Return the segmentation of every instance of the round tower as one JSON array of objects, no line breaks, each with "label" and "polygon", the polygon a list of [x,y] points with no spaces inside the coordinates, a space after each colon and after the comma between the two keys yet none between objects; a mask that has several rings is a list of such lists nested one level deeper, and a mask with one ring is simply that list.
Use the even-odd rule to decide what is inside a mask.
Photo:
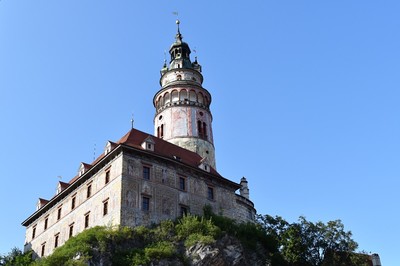
[{"label": "round tower", "polygon": [[176,21],[178,28],[174,43],[169,48],[170,59],[169,66],[165,60],[164,65],[160,72],[161,74],[160,82],[161,88],[155,95],[153,99],[153,103],[156,110],[156,114],[154,119],[155,135],[167,141],[197,153],[211,166],[215,169],[216,168],[212,129],[212,115],[210,109],[211,99],[211,95],[206,89],[202,87],[203,79],[201,72],[201,66],[197,61],[197,56],[194,62],[191,61],[190,56],[191,51],[188,44],[182,41],[182,37],[179,26],[179,20]]}]

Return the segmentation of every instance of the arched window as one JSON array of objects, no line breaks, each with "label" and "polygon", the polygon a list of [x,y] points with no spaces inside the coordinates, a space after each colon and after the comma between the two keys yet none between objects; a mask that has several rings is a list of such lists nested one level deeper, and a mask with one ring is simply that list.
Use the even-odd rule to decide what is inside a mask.
[{"label": "arched window", "polygon": [[199,119],[197,122],[197,124],[198,134],[199,138],[203,138],[203,136],[202,123]]},{"label": "arched window", "polygon": [[207,126],[205,122],[203,122],[203,133],[204,139],[207,139]]},{"label": "arched window", "polygon": [[164,105],[168,105],[170,102],[170,95],[167,91],[164,95]]},{"label": "arched window", "polygon": [[187,91],[185,90],[181,90],[179,94],[181,95],[179,95],[180,101],[184,102],[182,101],[188,100],[188,98]]},{"label": "arched window", "polygon": [[161,124],[160,131],[160,138],[163,138],[164,134],[164,126],[165,125]]},{"label": "arched window", "polygon": [[171,94],[172,98],[172,102],[178,102],[179,98],[178,97],[178,91],[174,90],[174,92],[173,90]]},{"label": "arched window", "polygon": [[198,95],[198,101],[201,105],[202,104],[204,103],[204,99],[202,94],[200,92]]},{"label": "arched window", "polygon": [[163,103],[163,98],[161,95],[158,99],[157,103],[157,107],[160,108],[162,107]]},{"label": "arched window", "polygon": [[195,91],[190,91],[189,95],[190,99],[188,99],[192,102],[197,102],[197,97]]}]

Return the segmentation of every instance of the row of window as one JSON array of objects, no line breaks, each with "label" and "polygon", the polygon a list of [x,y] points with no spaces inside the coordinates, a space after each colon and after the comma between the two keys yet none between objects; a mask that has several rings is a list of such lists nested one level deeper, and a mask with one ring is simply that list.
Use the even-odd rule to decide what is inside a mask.
[{"label": "row of window", "polygon": [[[143,179],[150,180],[150,166],[145,166],[144,164],[143,169]],[[186,191],[186,178],[182,177],[179,177],[179,189],[183,191]]]},{"label": "row of window", "polygon": [[[77,207],[76,200],[77,193],[76,193],[72,195],[71,200],[71,211],[75,209]],[[91,182],[87,185],[86,190],[86,198],[90,198],[92,195],[92,182]],[[110,181],[110,169],[108,169],[105,173],[105,185],[107,185]],[[62,205],[60,205],[57,210],[57,221],[61,220],[62,214]],[[45,217],[44,222],[44,231],[47,230],[49,223],[49,218],[50,214]],[[32,235],[32,239],[35,238],[36,232],[36,224],[33,228]],[[103,215],[107,214],[108,208],[108,202],[105,202],[107,210],[105,214]]]},{"label": "row of window", "polygon": [[203,105],[208,106],[209,102],[208,98],[201,93],[202,92],[196,93],[194,90],[188,91],[185,89],[183,89],[179,91],[175,90],[171,92],[172,93],[167,92],[163,95],[159,96],[158,101],[157,99],[156,104],[157,108],[161,108],[162,106],[167,105],[172,102],[179,102],[179,101],[183,102],[185,101],[196,102],[200,104],[205,104]]},{"label": "row of window", "polygon": [[[179,177],[179,189],[183,191],[187,191],[187,185],[186,183],[187,181],[185,177]],[[150,166],[143,165],[143,179],[150,180]],[[214,200],[214,188],[210,186],[208,186],[207,193],[207,198],[211,200]],[[147,201],[147,200],[148,199],[144,200]],[[144,198],[146,198],[145,196]]]},{"label": "row of window", "polygon": [[[87,229],[90,225],[90,211],[84,215],[84,228]],[[108,215],[109,205],[108,199],[107,199],[103,201],[103,216]],[[76,223],[71,223],[68,228],[68,238],[70,238],[73,236],[74,232],[74,224]],[[59,231],[54,237],[54,248],[56,248],[59,246],[59,242],[60,234]],[[45,252],[45,250],[46,242],[44,242],[41,247],[41,256],[44,256]],[[33,227],[32,235],[32,239],[35,238],[36,228],[36,226]]]},{"label": "row of window", "polygon": [[[197,129],[199,138],[206,139],[206,141],[208,137],[207,130],[207,125],[206,123],[199,120],[197,122]],[[157,127],[157,137],[159,138],[163,138],[164,136],[164,124],[161,124],[161,125]]]},{"label": "row of window", "polygon": [[[142,199],[142,211],[149,212],[150,210],[150,197],[148,196],[143,196]],[[180,215],[182,216],[187,214],[189,210],[187,206],[180,206]]]}]

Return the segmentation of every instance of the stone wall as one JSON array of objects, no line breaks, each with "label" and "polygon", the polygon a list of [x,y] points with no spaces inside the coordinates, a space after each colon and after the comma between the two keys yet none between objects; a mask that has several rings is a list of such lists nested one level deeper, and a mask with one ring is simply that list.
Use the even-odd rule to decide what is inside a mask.
[{"label": "stone wall", "polygon": [[[50,209],[44,213],[34,222],[29,225],[26,231],[25,250],[32,249],[36,256],[41,256],[42,250],[42,245],[45,245],[44,252],[45,256],[52,253],[55,247],[55,237],[58,233],[58,246],[60,246],[68,240],[71,225],[73,225],[73,236],[85,230],[85,215],[89,214],[89,227],[100,225],[111,225],[120,224],[121,182],[122,156],[119,155],[96,173],[96,174],[87,180],[77,188],[62,199]],[[104,201],[108,201],[108,214],[103,216],[103,205]],[[105,184],[105,174],[106,170],[110,170],[110,180],[108,184]],[[91,184],[91,196],[87,199],[87,190],[88,184]],[[72,197],[76,194],[75,207],[72,211]],[[48,217],[48,227],[44,230],[45,218]],[[32,230],[36,225],[36,231],[35,236],[32,240]],[[61,217],[58,221],[58,209],[62,208]]]},{"label": "stone wall", "polygon": [[[228,187],[217,179],[201,174],[186,167],[170,162],[162,162],[162,161],[131,154],[124,154],[122,180],[121,224],[129,226],[134,226],[142,224],[148,225],[152,223],[157,223],[166,219],[174,219],[182,215],[181,207],[185,208],[192,214],[202,215],[204,206],[209,204],[215,213],[229,217],[239,221],[248,221],[252,219],[248,212],[253,210],[252,205],[238,204],[236,200],[238,196],[232,188]],[[150,202],[149,211],[142,211],[143,197],[149,198]],[[150,179],[147,180],[143,178],[143,166],[150,167]],[[185,190],[180,189],[179,178],[185,178]],[[214,194],[214,199],[208,199],[208,189],[210,186],[213,190]]]}]

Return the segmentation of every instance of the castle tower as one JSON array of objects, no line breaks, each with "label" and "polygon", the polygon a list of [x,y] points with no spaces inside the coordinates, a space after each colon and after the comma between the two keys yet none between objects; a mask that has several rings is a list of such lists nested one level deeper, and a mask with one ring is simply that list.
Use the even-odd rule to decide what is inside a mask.
[{"label": "castle tower", "polygon": [[191,51],[188,44],[182,41],[182,37],[179,27],[179,20],[176,20],[178,28],[175,38],[175,42],[171,45],[169,52],[171,58],[168,67],[166,61],[161,71],[161,75],[160,82],[161,88],[155,95],[153,99],[153,103],[156,110],[156,114],[154,119],[155,135],[167,141],[197,153],[203,158],[205,163],[216,169],[212,129],[212,115],[210,109],[211,99],[211,95],[206,89],[202,87],[203,77],[201,73],[201,67],[196,58],[194,62],[191,62],[190,55]]}]

